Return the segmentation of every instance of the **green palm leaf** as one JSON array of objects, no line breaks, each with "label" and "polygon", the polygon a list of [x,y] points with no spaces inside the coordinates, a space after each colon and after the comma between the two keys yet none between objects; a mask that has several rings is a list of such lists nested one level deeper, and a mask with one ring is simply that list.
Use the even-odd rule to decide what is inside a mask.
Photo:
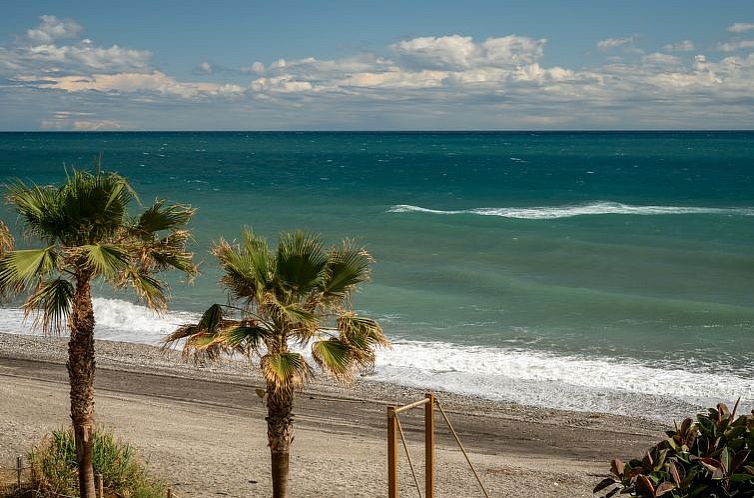
[{"label": "green palm leaf", "polygon": [[63,232],[65,224],[60,210],[59,193],[57,188],[50,186],[28,186],[19,180],[7,186],[7,200],[21,217],[25,223],[28,234],[37,236],[46,242],[50,243]]},{"label": "green palm leaf", "polygon": [[379,346],[388,346],[389,342],[384,333],[381,327],[376,321],[369,318],[359,316],[354,313],[344,313],[339,316],[337,320],[337,326],[341,340],[361,350],[367,350]]},{"label": "green palm leaf", "polygon": [[64,327],[71,310],[74,292],[72,283],[60,277],[42,282],[39,287],[26,301],[23,306],[27,316],[32,313],[36,314],[35,325],[40,325],[46,333],[59,333]]},{"label": "green palm leaf", "polygon": [[308,292],[318,284],[326,269],[327,261],[327,256],[319,236],[298,231],[294,233],[286,233],[281,235],[276,258],[276,274],[283,289],[292,291],[299,294]]},{"label": "green palm leaf", "polygon": [[332,250],[329,255],[326,275],[323,281],[322,292],[326,299],[344,299],[359,284],[368,280],[370,275],[370,266],[373,260],[365,250],[351,248],[351,241],[345,241],[342,247]]},{"label": "green palm leaf", "polygon": [[112,244],[98,244],[84,245],[79,247],[79,249],[86,260],[86,265],[98,276],[103,276],[109,279],[113,279],[121,272],[127,268],[130,263],[130,257],[128,248]]},{"label": "green palm leaf", "polygon": [[270,331],[262,327],[242,323],[236,326],[231,327],[225,332],[224,340],[229,347],[241,349],[247,354],[254,353],[258,353],[264,345],[264,341],[271,337]]},{"label": "green palm leaf", "polygon": [[293,352],[284,352],[280,353],[269,353],[262,357],[261,362],[261,369],[265,380],[277,390],[289,390],[301,387],[308,378],[312,375],[311,368],[300,354]]},{"label": "green palm leaf", "polygon": [[8,252],[0,258],[0,289],[17,293],[22,292],[34,282],[49,275],[58,267],[59,257],[52,246],[42,249],[35,249],[17,250]]},{"label": "green palm leaf", "polygon": [[170,205],[166,205],[164,200],[156,200],[154,204],[141,214],[138,219],[134,228],[139,235],[150,237],[155,233],[168,230],[174,230],[188,223],[196,211],[188,206],[176,204]]},{"label": "green palm leaf", "polygon": [[324,370],[328,371],[333,374],[338,378],[348,378],[354,363],[354,359],[351,347],[338,339],[332,338],[328,340],[317,341],[312,344],[312,355],[317,364]]}]

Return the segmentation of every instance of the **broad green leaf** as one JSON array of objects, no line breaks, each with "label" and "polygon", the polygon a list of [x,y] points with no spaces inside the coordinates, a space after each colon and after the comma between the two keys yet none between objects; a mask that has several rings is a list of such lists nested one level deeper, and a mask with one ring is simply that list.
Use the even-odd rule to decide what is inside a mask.
[{"label": "broad green leaf", "polygon": [[353,359],[350,346],[337,339],[333,339],[316,341],[312,344],[312,355],[314,359],[321,368],[332,373],[337,377],[348,377],[353,365]]},{"label": "broad green leaf", "polygon": [[35,281],[46,277],[56,270],[59,262],[59,257],[52,246],[42,249],[33,249],[9,251],[0,258],[0,288],[9,291],[20,293]]},{"label": "broad green leaf", "polygon": [[294,389],[302,386],[306,379],[311,376],[311,369],[301,354],[290,352],[284,352],[282,353],[269,353],[262,357],[261,362],[261,369],[266,381],[273,385],[276,389],[283,390]]},{"label": "broad green leaf", "polygon": [[102,276],[109,279],[115,278],[121,271],[125,270],[130,263],[129,252],[127,248],[112,244],[99,244],[84,245],[80,247],[86,259],[87,265],[93,270],[95,275]]}]

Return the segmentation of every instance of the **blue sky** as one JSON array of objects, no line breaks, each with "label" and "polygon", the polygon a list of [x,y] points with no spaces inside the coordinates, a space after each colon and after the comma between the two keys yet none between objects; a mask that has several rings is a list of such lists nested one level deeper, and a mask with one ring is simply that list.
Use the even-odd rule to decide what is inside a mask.
[{"label": "blue sky", "polygon": [[179,129],[668,129],[754,128],[754,3],[742,1],[473,1],[207,2],[181,1],[77,2],[5,0],[0,21],[0,130]]}]

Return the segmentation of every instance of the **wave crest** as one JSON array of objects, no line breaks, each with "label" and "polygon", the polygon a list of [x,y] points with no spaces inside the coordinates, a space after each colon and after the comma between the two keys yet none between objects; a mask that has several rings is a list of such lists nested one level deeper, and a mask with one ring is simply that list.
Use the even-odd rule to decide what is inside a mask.
[{"label": "wave crest", "polygon": [[484,216],[493,216],[517,219],[553,219],[592,215],[640,215],[644,216],[657,215],[689,215],[700,214],[750,216],[754,216],[754,208],[724,208],[687,206],[631,205],[615,202],[599,201],[591,203],[578,205],[527,207],[479,208],[460,210],[439,210],[410,205],[394,205],[387,212],[392,213],[424,213],[442,215],[449,215],[468,214]]}]

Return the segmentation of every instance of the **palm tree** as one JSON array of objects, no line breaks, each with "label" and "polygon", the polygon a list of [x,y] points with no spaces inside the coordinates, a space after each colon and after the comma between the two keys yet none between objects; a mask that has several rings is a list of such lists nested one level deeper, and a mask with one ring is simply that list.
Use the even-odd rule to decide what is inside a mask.
[{"label": "palm tree", "polygon": [[132,219],[127,211],[132,201],[138,200],[127,180],[115,173],[105,173],[98,169],[95,173],[73,170],[62,186],[27,185],[18,180],[8,187],[7,201],[18,214],[26,237],[41,242],[43,248],[7,250],[0,257],[0,289],[6,294],[25,294],[24,309],[46,333],[60,332],[67,325],[70,331],[67,367],[70,384],[71,417],[75,435],[81,498],[95,498],[95,491],[92,464],[92,429],[94,421],[94,391],[95,363],[93,331],[95,323],[90,286],[94,281],[103,280],[116,288],[131,287],[148,306],[160,310],[166,307],[167,285],[154,276],[156,272],[172,268],[180,270],[190,277],[196,273],[193,257],[185,248],[191,234],[183,228],[193,215],[193,209],[182,205],[168,205],[161,199]]},{"label": "palm tree", "polygon": [[240,244],[231,244],[222,240],[213,247],[212,253],[219,261],[222,272],[221,283],[229,292],[229,305],[212,305],[196,324],[184,325],[165,339],[166,347],[184,340],[183,354],[196,360],[214,359],[224,354],[240,353],[257,360],[267,387],[264,393],[268,412],[267,421],[274,498],[287,498],[290,447],[293,437],[293,406],[295,390],[300,389],[314,371],[300,351],[310,343],[312,358],[320,368],[341,380],[348,380],[357,369],[374,365],[375,347],[389,344],[379,324],[374,320],[356,315],[350,308],[350,299],[357,286],[369,278],[371,258],[367,251],[346,240],[341,245],[326,249],[318,237],[300,232],[281,234],[276,251],[271,250],[266,240],[245,229]]}]

